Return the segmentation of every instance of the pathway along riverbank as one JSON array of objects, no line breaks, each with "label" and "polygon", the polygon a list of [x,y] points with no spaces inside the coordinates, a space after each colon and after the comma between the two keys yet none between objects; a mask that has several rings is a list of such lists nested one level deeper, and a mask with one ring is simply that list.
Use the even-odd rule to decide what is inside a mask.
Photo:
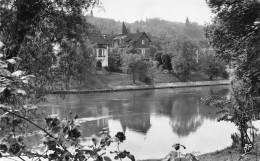
[{"label": "pathway along riverbank", "polygon": [[135,85],[121,86],[117,86],[109,88],[102,89],[80,90],[73,90],[75,89],[69,90],[64,90],[54,91],[50,93],[52,94],[71,94],[90,93],[108,92],[121,91],[139,90],[154,89],[175,88],[192,87],[208,86],[221,85],[228,85],[230,84],[230,80],[221,80],[219,81],[209,81],[191,82],[184,82],[166,83],[160,83],[152,85]]}]

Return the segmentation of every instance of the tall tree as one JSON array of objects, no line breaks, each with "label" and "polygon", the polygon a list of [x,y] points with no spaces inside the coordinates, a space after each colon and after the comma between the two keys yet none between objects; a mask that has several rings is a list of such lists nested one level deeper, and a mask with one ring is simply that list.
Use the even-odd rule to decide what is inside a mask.
[{"label": "tall tree", "polygon": [[122,28],[122,34],[123,34],[127,35],[128,33],[128,31],[126,27],[124,22],[123,21]]},{"label": "tall tree", "polygon": [[207,37],[215,50],[218,57],[224,60],[229,63],[235,68],[236,72],[236,76],[240,79],[247,77],[251,83],[251,92],[256,92],[259,86],[260,68],[259,64],[260,62],[260,55],[259,57],[260,47],[259,45],[260,41],[260,2],[257,0],[236,0],[232,1],[228,0],[212,0],[207,2],[212,11],[216,16],[211,24],[207,25],[205,29]]},{"label": "tall tree", "polygon": [[190,22],[188,17],[186,17],[185,25],[186,27],[190,25]]},{"label": "tall tree", "polygon": [[177,50],[176,50],[171,62],[172,62],[172,68],[176,75],[177,74],[182,80],[183,81],[187,81],[191,72],[191,71],[195,70],[195,64],[196,66],[195,58],[196,46],[192,40],[185,36],[181,36],[178,41],[175,45]]},{"label": "tall tree", "polygon": [[[98,32],[96,28],[88,23],[83,13],[87,10],[99,4],[98,0],[89,1],[87,0],[77,0],[73,1],[69,0],[33,0],[35,1],[27,0],[0,0],[0,39],[5,45],[3,49],[6,59],[19,56],[23,58],[21,63],[22,69],[27,71],[29,73],[34,73],[38,78],[45,76],[46,81],[53,77],[50,74],[54,67],[58,67],[58,63],[64,59],[60,60],[59,57],[55,51],[55,47],[59,47],[59,55],[66,54],[70,50],[76,50],[82,54],[90,55],[86,39],[89,33],[94,32]],[[56,75],[61,72],[56,72],[55,75]],[[65,44],[71,44],[69,45],[63,45]],[[66,62],[70,64],[70,61]],[[88,64],[90,67],[90,61]]]},{"label": "tall tree", "polygon": [[221,108],[222,114],[221,120],[230,121],[234,123],[238,126],[240,132],[241,144],[242,150],[246,143],[253,143],[247,133],[249,124],[254,120],[259,119],[260,109],[259,110],[260,68],[259,64],[260,62],[260,33],[260,1],[256,0],[209,0],[208,4],[214,14],[216,15],[211,24],[207,25],[205,29],[207,37],[216,52],[216,54],[219,58],[228,62],[233,69],[234,69],[232,85],[232,96],[230,100],[214,101],[210,101],[213,106]]}]

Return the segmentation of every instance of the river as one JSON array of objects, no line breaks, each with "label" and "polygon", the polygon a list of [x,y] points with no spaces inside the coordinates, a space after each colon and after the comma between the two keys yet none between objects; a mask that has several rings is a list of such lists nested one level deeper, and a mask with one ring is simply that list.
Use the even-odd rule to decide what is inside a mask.
[{"label": "river", "polygon": [[104,93],[85,94],[75,95],[77,94],[66,95],[62,98],[58,95],[52,95],[47,98],[49,102],[45,102],[41,107],[47,114],[56,114],[62,118],[66,117],[70,111],[79,115],[80,119],[85,121],[81,128],[83,137],[88,137],[99,132],[103,127],[108,127],[111,135],[115,135],[119,131],[125,132],[126,139],[120,148],[131,152],[138,159],[154,159],[163,158],[169,152],[173,150],[172,145],[179,142],[187,147],[182,153],[192,152],[196,155],[219,150],[231,145],[232,141],[230,135],[236,131],[236,127],[232,124],[228,122],[217,122],[217,117],[214,109],[206,106],[201,100],[204,96],[212,95],[228,97],[230,93],[229,86],[206,86],[208,87],[180,88],[131,91]]}]

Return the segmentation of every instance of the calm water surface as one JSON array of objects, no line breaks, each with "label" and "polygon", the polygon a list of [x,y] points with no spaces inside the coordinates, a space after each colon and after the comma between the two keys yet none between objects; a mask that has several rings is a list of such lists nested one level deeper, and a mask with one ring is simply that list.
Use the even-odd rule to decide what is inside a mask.
[{"label": "calm water surface", "polygon": [[192,152],[196,154],[211,152],[230,146],[232,141],[230,137],[232,133],[236,132],[236,128],[233,124],[225,122],[217,122],[217,118],[214,114],[214,109],[206,106],[201,102],[202,98],[208,95],[229,96],[229,86],[211,86],[209,87],[187,88],[167,89],[149,90],[90,94],[66,95],[63,99],[56,95],[48,96],[48,102],[42,106],[46,113],[51,114],[56,114],[61,117],[66,117],[71,109],[72,113],[77,113],[82,120],[87,121],[82,124],[82,133],[83,137],[88,137],[98,132],[105,127],[109,127],[111,135],[115,135],[119,131],[125,132],[126,136],[126,140],[121,146],[121,148],[131,152],[138,159],[161,158],[171,151],[173,143],[180,143],[188,147],[184,152]]}]

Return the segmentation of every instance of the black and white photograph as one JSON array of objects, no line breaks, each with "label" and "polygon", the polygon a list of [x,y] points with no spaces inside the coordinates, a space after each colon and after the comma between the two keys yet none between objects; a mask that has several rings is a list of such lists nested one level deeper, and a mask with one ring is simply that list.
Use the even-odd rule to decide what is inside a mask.
[{"label": "black and white photograph", "polygon": [[96,0],[0,0],[0,161],[260,161],[260,0]]}]

